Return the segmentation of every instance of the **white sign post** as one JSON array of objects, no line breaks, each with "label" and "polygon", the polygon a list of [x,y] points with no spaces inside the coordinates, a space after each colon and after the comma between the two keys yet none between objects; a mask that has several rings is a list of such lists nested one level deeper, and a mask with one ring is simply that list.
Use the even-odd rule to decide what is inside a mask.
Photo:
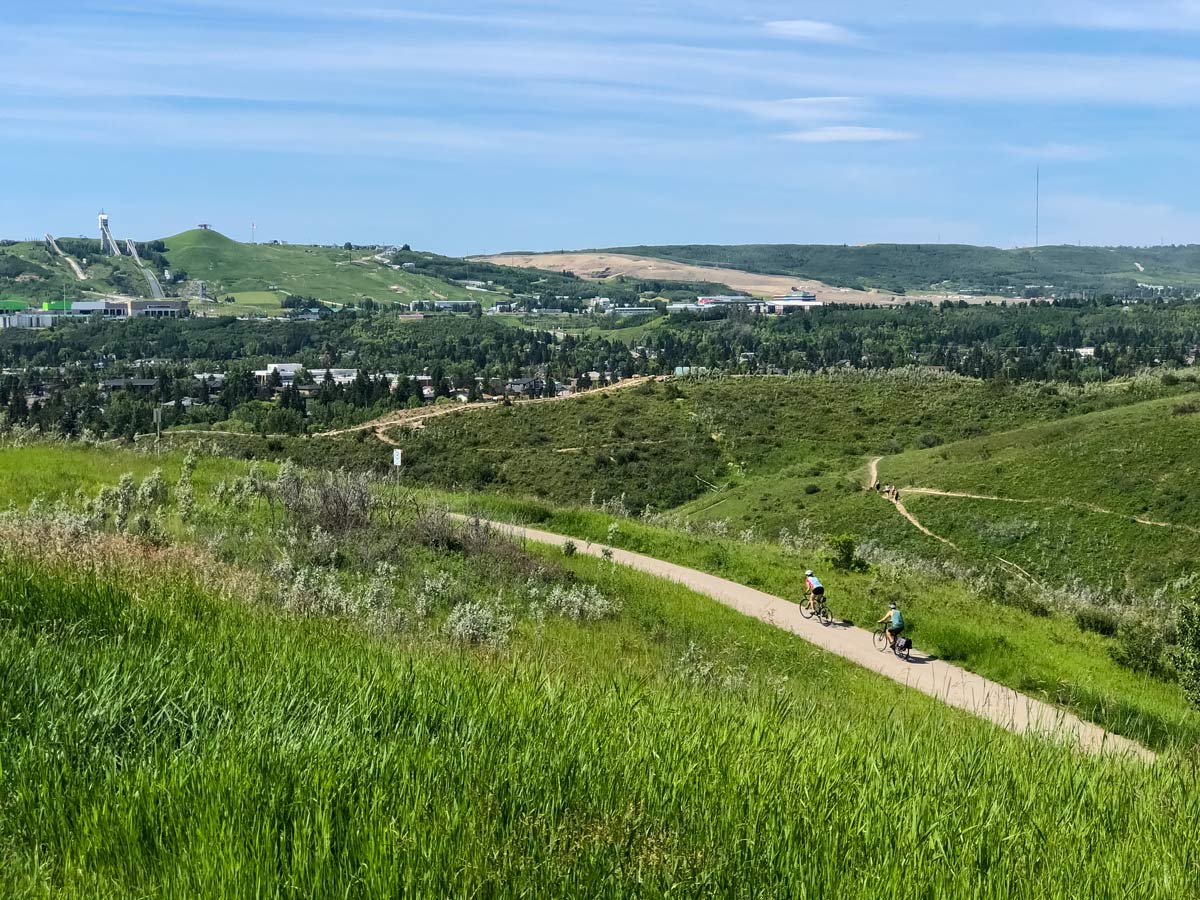
[{"label": "white sign post", "polygon": [[402,449],[393,449],[393,467],[402,467]]}]

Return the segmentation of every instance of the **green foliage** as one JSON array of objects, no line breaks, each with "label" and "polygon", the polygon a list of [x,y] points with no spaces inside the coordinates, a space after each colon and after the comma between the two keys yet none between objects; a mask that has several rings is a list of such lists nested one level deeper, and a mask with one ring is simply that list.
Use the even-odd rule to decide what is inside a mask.
[{"label": "green foliage", "polygon": [[825,540],[825,544],[830,550],[830,562],[837,571],[862,571],[867,564],[856,556],[857,540],[853,535],[846,534],[828,536]]},{"label": "green foliage", "polygon": [[1075,621],[1081,630],[1107,637],[1112,637],[1116,635],[1121,624],[1120,617],[1106,609],[1091,607],[1083,607],[1074,614]]},{"label": "green foliage", "polygon": [[1194,706],[1200,709],[1200,601],[1191,599],[1180,604],[1177,616],[1177,633],[1178,641],[1174,660],[1181,686]]},{"label": "green foliage", "polygon": [[1113,658],[1117,663],[1137,672],[1142,672],[1161,677],[1168,672],[1167,647],[1161,628],[1154,623],[1144,620],[1126,619],[1118,627],[1111,653]]}]

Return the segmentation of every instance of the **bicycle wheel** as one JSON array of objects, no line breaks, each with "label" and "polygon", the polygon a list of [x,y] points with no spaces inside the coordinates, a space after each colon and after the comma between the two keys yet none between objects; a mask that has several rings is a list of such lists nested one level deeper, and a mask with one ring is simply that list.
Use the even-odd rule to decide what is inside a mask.
[{"label": "bicycle wheel", "polygon": [[886,635],[884,628],[881,627],[874,632],[873,639],[875,648],[879,651],[882,652],[889,648]]},{"label": "bicycle wheel", "polygon": [[808,608],[807,601],[805,601],[800,603],[799,608],[801,616],[806,619],[811,619],[814,614],[813,611]]},{"label": "bicycle wheel", "polygon": [[911,650],[911,645],[907,645],[904,649],[900,649],[900,641],[898,637],[893,643],[893,652],[898,658],[904,661],[908,661]]},{"label": "bicycle wheel", "polygon": [[822,604],[818,611],[818,616],[822,625],[827,626],[831,625],[833,620],[830,611],[826,606]]}]

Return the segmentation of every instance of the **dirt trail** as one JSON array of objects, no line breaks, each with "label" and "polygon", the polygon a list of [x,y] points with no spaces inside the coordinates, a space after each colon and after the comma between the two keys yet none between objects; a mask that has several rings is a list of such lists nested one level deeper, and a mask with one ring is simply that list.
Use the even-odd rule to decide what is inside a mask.
[{"label": "dirt trail", "polygon": [[[483,403],[458,403],[451,405],[400,410],[368,422],[345,428],[318,433],[314,437],[331,437],[361,431],[370,430],[382,438],[383,429],[404,425],[421,428],[426,419],[452,414],[502,406],[502,400]],[[568,401],[583,396],[597,396],[603,392],[628,389],[662,378],[654,376],[635,376],[608,386],[575,393],[565,397],[551,397],[511,400],[512,406]],[[393,441],[384,440],[395,445]]]},{"label": "dirt trail", "polygon": [[[896,489],[895,496],[884,495],[911,524],[924,533],[958,550],[953,542],[932,532],[911,514],[900,499],[903,494],[913,494],[1019,504],[1036,504],[1068,506],[1087,510],[1101,515],[1128,519],[1143,525],[1157,527],[1183,530],[1194,534],[1200,534],[1200,529],[1193,526],[1150,519],[1105,508],[1088,502],[1062,498],[1016,498],[959,491],[951,491],[925,487],[905,487]],[[884,457],[875,457],[870,460],[868,467],[867,489],[873,489],[878,479],[878,464]]]},{"label": "dirt trail", "polygon": [[[933,532],[909,512],[900,498],[900,492],[897,488],[893,493],[881,493],[893,505],[902,516],[921,532],[957,550],[959,549],[952,541]],[[869,462],[867,488],[873,490],[878,478],[878,464],[883,457],[875,457]]]},{"label": "dirt trail", "polygon": [[921,487],[906,487],[901,489],[901,493],[919,494],[935,496],[1021,504],[1063,505],[1084,509],[1105,516],[1129,519],[1140,524],[1156,527],[1177,529],[1200,534],[1200,529],[1187,525],[1150,519],[1105,508],[1088,502],[1062,498],[1057,499],[1043,498],[1015,498],[958,491],[950,491]]},{"label": "dirt trail", "polygon": [[[734,609],[795,634],[813,644],[904,685],[1019,734],[1036,734],[1070,743],[1087,752],[1121,754],[1152,762],[1156,754],[1134,741],[1110,733],[1067,712],[952,665],[914,653],[909,663],[874,648],[870,631],[846,625],[825,626],[801,616],[798,605],[738,583],[686,567],[612,547],[612,560],[637,570],[678,583]],[[488,522],[496,530],[522,540],[559,546],[569,537],[501,522]],[[579,552],[599,557],[608,548],[573,538]]]}]

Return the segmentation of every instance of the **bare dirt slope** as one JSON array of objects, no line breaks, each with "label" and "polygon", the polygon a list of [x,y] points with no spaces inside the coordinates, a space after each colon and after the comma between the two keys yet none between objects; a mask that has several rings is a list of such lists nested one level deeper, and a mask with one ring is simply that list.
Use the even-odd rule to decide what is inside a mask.
[{"label": "bare dirt slope", "polygon": [[[909,662],[874,649],[871,632],[842,623],[827,627],[801,616],[797,604],[716,576],[640,554],[612,548],[612,559],[617,563],[677,582],[748,615],[789,631],[814,644],[895,681],[1020,734],[1034,734],[1071,743],[1086,752],[1123,754],[1149,761],[1154,759],[1154,754],[1136,742],[1108,732],[1065,711],[950,664],[915,652]],[[518,539],[561,546],[567,537],[506,523],[490,522],[491,527]],[[578,552],[600,557],[606,548],[578,540]]]},{"label": "bare dirt slope", "polygon": [[[536,268],[553,271],[567,271],[584,278],[602,280],[623,275],[635,278],[698,282],[711,282],[725,284],[737,291],[757,296],[770,297],[797,291],[811,292],[822,302],[888,305],[916,298],[937,300],[948,295],[911,294],[905,298],[875,291],[863,291],[834,287],[818,281],[789,276],[754,273],[741,270],[693,265],[649,257],[597,252],[562,252],[539,254],[504,254],[473,258],[478,261],[523,268]],[[968,302],[999,301],[998,297],[964,297]]]}]

